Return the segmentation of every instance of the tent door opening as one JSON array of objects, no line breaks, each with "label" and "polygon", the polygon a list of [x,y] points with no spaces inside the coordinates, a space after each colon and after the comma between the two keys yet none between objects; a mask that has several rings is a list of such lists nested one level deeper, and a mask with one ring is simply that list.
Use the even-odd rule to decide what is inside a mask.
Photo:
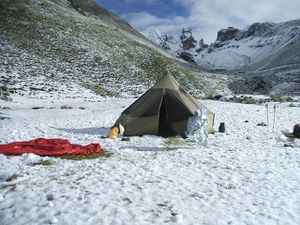
[{"label": "tent door opening", "polygon": [[175,134],[175,133],[172,129],[170,125],[170,123],[168,113],[166,107],[165,100],[163,99],[160,110],[159,115],[159,132],[158,132],[160,136],[167,137],[174,136]]}]

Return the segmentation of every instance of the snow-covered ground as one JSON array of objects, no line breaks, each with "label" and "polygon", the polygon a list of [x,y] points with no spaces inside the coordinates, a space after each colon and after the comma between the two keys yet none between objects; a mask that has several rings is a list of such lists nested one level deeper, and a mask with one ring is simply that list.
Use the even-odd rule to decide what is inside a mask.
[{"label": "snow-covered ground", "polygon": [[[52,102],[41,99],[39,100],[20,98],[11,103],[0,102],[2,107],[8,106],[12,109],[1,109],[1,116],[11,118],[0,120],[0,143],[6,143],[18,140],[28,140],[40,137],[52,138],[57,137],[69,139],[73,143],[86,144],[99,141],[103,148],[113,153],[111,157],[89,160],[75,161],[29,155],[9,157],[0,154],[0,225],[21,224],[110,224],[114,225],[125,224],[135,225],[150,224],[212,224],[216,225],[243,224],[300,224],[300,153],[299,142],[293,143],[296,147],[283,147],[288,142],[281,134],[281,130],[291,130],[295,123],[299,123],[300,107],[288,107],[288,103],[277,104],[275,129],[272,133],[273,110],[271,102],[270,119],[270,131],[257,123],[266,122],[266,110],[264,106],[210,101],[203,101],[216,115],[216,130],[220,122],[225,122],[226,134],[217,133],[209,136],[209,147],[205,148],[188,139],[174,138],[163,139],[155,136],[131,137],[129,142],[118,140],[101,139],[122,111],[135,99],[102,98],[94,99],[69,99]],[[32,165],[42,160],[51,160],[51,165]],[[73,109],[60,109],[64,105],[71,106]],[[35,106],[44,108],[36,110],[31,108]]]}]

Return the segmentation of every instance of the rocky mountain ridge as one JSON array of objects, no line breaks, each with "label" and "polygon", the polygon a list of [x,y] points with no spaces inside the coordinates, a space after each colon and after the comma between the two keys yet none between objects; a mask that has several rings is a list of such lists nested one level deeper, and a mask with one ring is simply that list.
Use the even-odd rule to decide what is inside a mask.
[{"label": "rocky mountain ridge", "polygon": [[[235,91],[239,93],[267,93],[296,94],[300,92],[300,19],[281,23],[254,23],[247,30],[242,30],[232,27],[222,29],[218,32],[216,41],[209,45],[204,43],[203,39],[196,41],[193,36],[191,29],[183,29],[183,31],[189,30],[189,36],[188,40],[194,44],[187,48],[180,37],[175,37],[165,34],[172,42],[165,40],[163,42],[155,38],[155,34],[150,36],[153,41],[174,55],[209,70],[221,72],[233,75],[236,78],[231,87]],[[264,81],[257,85],[256,79]]]}]

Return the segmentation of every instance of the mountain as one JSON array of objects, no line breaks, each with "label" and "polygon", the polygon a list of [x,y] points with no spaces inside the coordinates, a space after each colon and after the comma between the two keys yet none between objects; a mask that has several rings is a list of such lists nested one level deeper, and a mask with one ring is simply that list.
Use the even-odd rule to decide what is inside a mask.
[{"label": "mountain", "polygon": [[186,63],[182,62],[155,45],[135,30],[123,20],[100,6],[91,0],[45,0],[41,1],[29,0],[0,0],[0,97],[7,100],[9,95],[17,94],[34,97],[43,92],[52,98],[66,95],[66,93],[71,93],[74,97],[89,89],[103,96],[138,96],[151,86],[161,76],[169,72],[175,76],[185,88],[196,95],[200,95],[226,90],[227,78],[200,72],[189,67]]},{"label": "mountain", "polygon": [[161,33],[158,31],[152,32],[148,32],[147,37],[159,46],[176,57],[181,58],[186,61],[192,63],[196,63],[195,58],[198,54],[200,49],[204,47],[208,47],[208,45],[204,44],[204,42],[202,38],[199,42],[198,44],[197,40],[193,37],[192,33],[192,29],[188,27],[184,28],[182,28],[182,31],[180,36],[176,36],[169,34],[165,33]]},{"label": "mountain", "polygon": [[[201,65],[211,66],[213,68],[231,70],[259,70],[272,68],[280,66],[288,66],[300,63],[300,19],[277,24],[273,23],[257,23],[253,24],[246,30],[241,30],[231,27],[218,31],[217,40],[197,56],[197,62]],[[226,61],[221,59],[225,56],[230,57],[230,59]]]},{"label": "mountain", "polygon": [[247,30],[242,30],[232,27],[220,30],[217,35],[217,40],[209,45],[204,43],[203,38],[199,41],[195,40],[193,36],[191,28],[183,28],[182,33],[178,38],[171,35],[157,33],[149,35],[150,39],[172,54],[189,62],[194,63],[204,68],[229,74],[234,74],[234,80],[229,87],[237,93],[254,93],[263,94],[267,93],[276,94],[300,94],[300,19],[281,23],[254,23]]},{"label": "mountain", "polygon": [[179,58],[181,54],[190,54],[190,60],[206,68],[214,70],[245,70],[266,69],[285,65],[298,64],[300,55],[299,51],[300,45],[300,19],[281,23],[255,23],[245,30],[241,30],[233,27],[229,27],[218,31],[216,41],[209,45],[204,43],[203,39],[197,41],[193,36],[191,28],[183,28],[180,36],[177,37],[172,35],[157,32],[149,34],[149,38],[157,44]]}]

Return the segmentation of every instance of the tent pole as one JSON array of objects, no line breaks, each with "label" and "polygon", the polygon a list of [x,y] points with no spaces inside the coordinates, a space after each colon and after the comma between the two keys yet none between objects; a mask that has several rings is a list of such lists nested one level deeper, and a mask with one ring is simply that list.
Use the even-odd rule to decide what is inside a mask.
[{"label": "tent pole", "polygon": [[276,110],[277,106],[278,105],[274,104],[274,111],[273,124],[273,133],[275,128],[276,114]]},{"label": "tent pole", "polygon": [[265,108],[266,106],[267,123],[267,130],[269,133],[269,106],[267,102]]}]

